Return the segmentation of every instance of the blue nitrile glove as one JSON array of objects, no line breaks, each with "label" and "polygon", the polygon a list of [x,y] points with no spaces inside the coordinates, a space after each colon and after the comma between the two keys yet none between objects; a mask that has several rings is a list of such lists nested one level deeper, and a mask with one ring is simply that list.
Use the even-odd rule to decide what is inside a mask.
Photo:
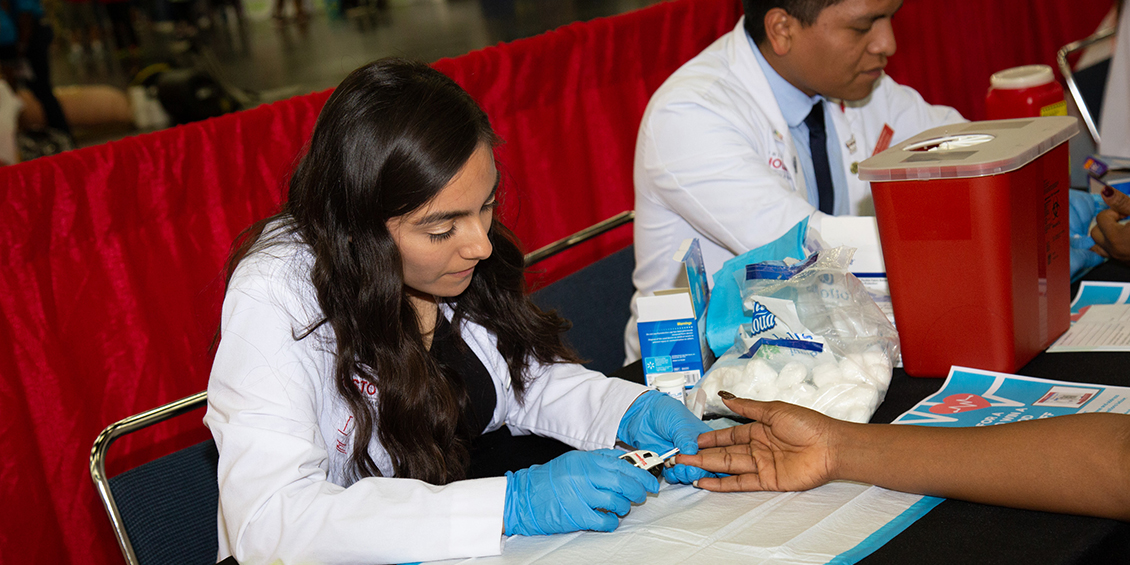
[{"label": "blue nitrile glove", "polygon": [[[638,397],[628,409],[620,422],[617,434],[619,439],[637,449],[648,449],[660,455],[677,446],[681,453],[692,455],[697,453],[698,446],[697,439],[700,434],[712,430],[709,426],[691,413],[683,403],[661,392],[649,390]],[[663,470],[665,479],[671,483],[689,484],[701,478],[713,475],[701,469],[684,465],[677,465]]]},{"label": "blue nitrile glove", "polygon": [[545,464],[506,473],[507,483],[504,518],[504,527],[506,535],[545,535],[583,530],[612,531],[619,525],[619,517],[627,514],[632,504],[645,502],[648,492],[658,493],[659,483],[650,473],[618,458],[624,452],[608,449],[592,451],[574,451],[566,453]]},{"label": "blue nitrile glove", "polygon": [[1104,262],[1104,258],[1090,250],[1096,243],[1089,235],[1090,225],[1098,212],[1107,208],[1100,195],[1080,190],[1070,189],[1069,194],[1069,221],[1070,249],[1069,262],[1072,282],[1081,277],[1092,268]]}]

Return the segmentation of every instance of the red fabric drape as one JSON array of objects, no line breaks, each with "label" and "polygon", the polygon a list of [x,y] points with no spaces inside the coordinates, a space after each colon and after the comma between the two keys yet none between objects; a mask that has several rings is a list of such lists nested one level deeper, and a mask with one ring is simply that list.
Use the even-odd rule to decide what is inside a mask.
[{"label": "red fabric drape", "polygon": [[915,87],[928,102],[952,106],[971,120],[985,120],[985,99],[991,74],[1001,70],[1027,64],[1048,64],[1059,74],[1055,60],[1056,52],[1063,46],[1093,33],[1113,3],[1109,0],[906,0],[893,20],[898,50],[887,66],[887,73],[901,83]]},{"label": "red fabric drape", "polygon": [[[514,42],[503,49],[484,49],[456,59],[443,59],[434,65],[465,87],[487,112],[504,143],[498,150],[498,160],[508,186],[503,189],[503,218],[530,251],[634,207],[632,167],[638,125],[651,94],[678,67],[732,28],[742,13],[739,0],[685,0],[655,6],[627,14],[564,27],[548,33]],[[546,284],[631,243],[631,227],[624,227],[592,243],[537,264],[534,285]]]},{"label": "red fabric drape", "polygon": [[[13,511],[0,518],[0,563],[100,563],[121,561],[117,545],[89,480],[86,461],[94,436],[111,422],[204,389],[211,360],[209,348],[218,319],[224,263],[232,240],[245,226],[276,210],[285,192],[284,182],[329,92],[323,92],[215,119],[0,169],[0,348],[0,408],[2,498]],[[737,0],[683,0],[632,14],[570,26],[552,33],[436,63],[482,101],[507,144],[500,149],[501,166],[508,174],[507,214],[531,249],[632,206],[630,171],[636,124],[649,95],[671,71],[731,25],[737,17]],[[110,475],[153,456],[207,438],[197,413],[120,440],[111,450]],[[647,29],[664,30],[666,41],[649,42]],[[627,243],[631,233],[622,229],[609,251]],[[583,203],[593,198],[609,203],[588,211]],[[570,73],[547,73],[568,64]]]},{"label": "red fabric drape", "polygon": [[[322,92],[207,121],[0,169],[0,448],[1,498],[10,510],[0,520],[0,563],[116,563],[121,556],[87,474],[88,451],[95,435],[111,422],[204,389],[210,364],[209,350],[222,298],[222,267],[232,240],[247,224],[274,211],[285,193],[284,181],[329,93]],[[550,33],[435,63],[458,81],[484,106],[505,143],[498,152],[505,175],[503,216],[531,250],[633,206],[631,171],[637,125],[648,97],[673,70],[731,27],[740,15],[739,0],[677,0],[625,15],[567,26]],[[891,63],[891,75],[921,90],[928,100],[952,105],[975,118],[990,72],[1018,64],[1051,60],[1056,46],[1092,32],[1110,2],[1068,4],[1058,0],[952,0],[946,3],[909,0],[895,21],[901,50]],[[206,437],[196,414],[119,442],[111,450],[111,474],[157,454]],[[630,242],[630,229],[623,227],[594,243],[541,264],[545,280],[555,279]],[[957,42],[940,39],[957,29],[967,30]],[[956,15],[977,15],[966,29]]]},{"label": "red fabric drape", "polygon": [[[0,308],[4,313],[1,331],[0,428],[3,501],[11,510],[0,518],[3,563],[116,562],[120,553],[86,471],[90,446],[96,434],[109,423],[203,389],[211,362],[208,347],[218,322],[223,262],[236,233],[279,206],[282,180],[308,134],[327,94],[321,93],[215,119],[0,169]],[[145,435],[150,442],[197,430],[179,444],[208,437],[196,418],[186,418]],[[146,455],[132,437],[115,444],[112,473]]]}]

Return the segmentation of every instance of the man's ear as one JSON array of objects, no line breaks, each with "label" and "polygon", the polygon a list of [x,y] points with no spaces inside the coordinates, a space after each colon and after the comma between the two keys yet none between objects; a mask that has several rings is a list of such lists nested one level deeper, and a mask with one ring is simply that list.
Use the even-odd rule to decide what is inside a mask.
[{"label": "man's ear", "polygon": [[770,9],[765,15],[764,24],[767,42],[771,51],[778,56],[784,56],[791,50],[792,34],[795,25],[799,23],[796,19],[789,15],[784,9],[778,7]]}]

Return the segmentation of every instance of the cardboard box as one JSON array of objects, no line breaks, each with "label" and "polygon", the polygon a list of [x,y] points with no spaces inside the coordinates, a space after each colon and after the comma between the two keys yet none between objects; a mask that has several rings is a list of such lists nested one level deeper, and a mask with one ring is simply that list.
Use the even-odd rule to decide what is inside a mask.
[{"label": "cardboard box", "polygon": [[709,300],[709,288],[698,239],[687,239],[683,243],[672,259],[683,264],[688,286],[659,292],[654,296],[637,298],[637,324],[646,382],[650,387],[657,376],[670,373],[680,373],[684,377],[686,388],[695,385],[715,359],[706,343],[705,322],[706,307]]}]

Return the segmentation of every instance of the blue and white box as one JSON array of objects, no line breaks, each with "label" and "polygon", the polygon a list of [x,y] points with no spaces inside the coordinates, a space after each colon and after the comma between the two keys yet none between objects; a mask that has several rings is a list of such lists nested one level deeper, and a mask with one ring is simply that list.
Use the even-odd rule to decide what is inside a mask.
[{"label": "blue and white box", "polygon": [[688,286],[658,293],[654,296],[637,298],[637,324],[646,383],[650,387],[658,376],[671,373],[682,374],[686,388],[694,386],[713,362],[713,355],[706,343],[705,322],[706,307],[709,301],[709,287],[698,239],[688,239],[683,242],[673,259],[683,263]]}]

